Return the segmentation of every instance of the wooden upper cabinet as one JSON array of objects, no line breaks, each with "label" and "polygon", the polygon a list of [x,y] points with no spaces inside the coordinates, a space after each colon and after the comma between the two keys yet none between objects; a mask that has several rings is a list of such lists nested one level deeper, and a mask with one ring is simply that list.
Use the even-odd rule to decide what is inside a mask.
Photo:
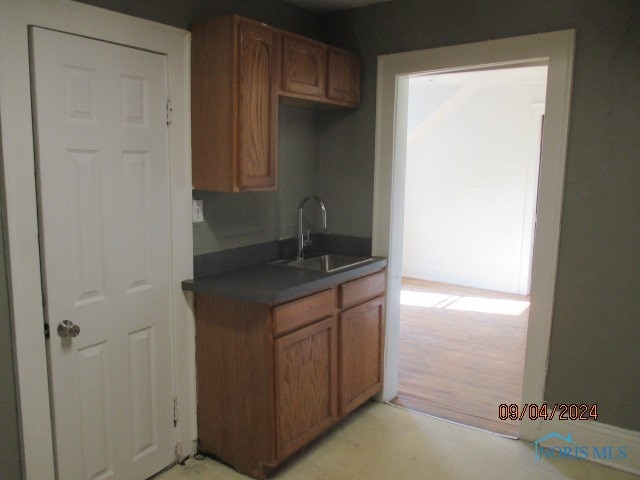
[{"label": "wooden upper cabinet", "polygon": [[277,142],[277,106],[279,51],[278,35],[276,31],[262,24],[233,15],[195,23],[192,27],[192,147],[193,185],[196,190],[211,190],[229,192],[252,190],[272,190],[276,188]]},{"label": "wooden upper cabinet", "polygon": [[231,15],[194,23],[191,27],[192,39],[191,85],[192,133],[192,169],[193,187],[197,190],[232,192],[276,189],[277,173],[278,99],[281,95],[300,105],[331,105],[347,107],[358,107],[360,95],[360,61],[358,57],[342,50],[235,15]]},{"label": "wooden upper cabinet", "polygon": [[325,91],[327,48],[324,44],[300,37],[284,33],[282,43],[282,89],[284,94],[295,94],[317,98],[323,98]]},{"label": "wooden upper cabinet", "polygon": [[284,32],[282,39],[282,65],[281,88],[280,94],[292,103],[305,106],[332,105],[346,107],[357,107],[360,101],[361,62],[359,57],[348,52],[331,47],[325,44]]},{"label": "wooden upper cabinet", "polygon": [[327,97],[335,102],[349,106],[357,106],[360,102],[361,66],[361,62],[359,57],[348,52],[331,48],[329,48],[328,53],[327,82]]}]

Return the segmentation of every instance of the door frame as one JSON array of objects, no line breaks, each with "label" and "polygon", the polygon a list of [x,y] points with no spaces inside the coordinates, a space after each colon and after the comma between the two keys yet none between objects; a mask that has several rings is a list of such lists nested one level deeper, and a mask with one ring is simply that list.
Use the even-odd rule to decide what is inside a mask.
[{"label": "door frame", "polygon": [[[373,222],[373,255],[388,256],[387,321],[385,360],[385,382],[381,398],[388,402],[397,394],[400,297],[402,270],[402,244],[406,150],[406,142],[396,142],[396,138],[405,138],[407,130],[406,110],[409,74],[425,72],[446,72],[511,65],[548,64],[548,75],[545,118],[543,129],[544,141],[540,161],[538,197],[531,279],[531,300],[525,358],[522,404],[543,403],[547,370],[559,242],[570,106],[575,37],[574,29],[396,54],[378,56]],[[525,418],[520,424],[519,438],[535,440],[537,423]]]},{"label": "door frame", "polygon": [[192,277],[192,255],[190,129],[190,32],[67,0],[0,0],[0,105],[1,151],[4,173],[11,312],[14,342],[24,478],[55,478],[46,348],[43,329],[44,319],[40,258],[34,144],[32,122],[28,32],[29,26],[36,26],[147,50],[166,55],[168,75],[168,92],[173,111],[168,135],[170,171],[171,273],[171,303],[174,352],[175,386],[180,421],[176,430],[177,455],[184,456],[195,453],[196,426],[194,321],[191,296],[183,293],[180,281]]}]

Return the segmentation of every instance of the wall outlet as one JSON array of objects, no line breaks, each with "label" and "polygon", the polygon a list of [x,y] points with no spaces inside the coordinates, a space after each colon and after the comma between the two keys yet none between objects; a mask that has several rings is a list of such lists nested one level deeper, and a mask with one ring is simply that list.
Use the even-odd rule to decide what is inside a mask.
[{"label": "wall outlet", "polygon": [[192,202],[192,223],[199,223],[203,222],[204,218],[203,211],[203,200],[199,199],[199,200],[194,199]]}]

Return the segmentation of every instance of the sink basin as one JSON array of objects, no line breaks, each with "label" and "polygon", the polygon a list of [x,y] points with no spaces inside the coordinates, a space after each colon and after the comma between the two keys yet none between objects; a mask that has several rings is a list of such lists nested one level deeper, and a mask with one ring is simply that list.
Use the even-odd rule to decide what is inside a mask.
[{"label": "sink basin", "polygon": [[371,261],[373,257],[361,257],[345,255],[331,254],[325,254],[298,260],[299,259],[287,260],[281,260],[272,264],[289,267],[326,272],[328,273]]}]

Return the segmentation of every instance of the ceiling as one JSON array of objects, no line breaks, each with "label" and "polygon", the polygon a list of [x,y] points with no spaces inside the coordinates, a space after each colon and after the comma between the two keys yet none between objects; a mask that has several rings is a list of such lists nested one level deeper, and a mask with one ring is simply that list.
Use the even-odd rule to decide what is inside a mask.
[{"label": "ceiling", "polygon": [[291,3],[295,4],[301,7],[321,13],[326,13],[334,11],[364,6],[379,3],[384,3],[393,0],[286,0]]}]

